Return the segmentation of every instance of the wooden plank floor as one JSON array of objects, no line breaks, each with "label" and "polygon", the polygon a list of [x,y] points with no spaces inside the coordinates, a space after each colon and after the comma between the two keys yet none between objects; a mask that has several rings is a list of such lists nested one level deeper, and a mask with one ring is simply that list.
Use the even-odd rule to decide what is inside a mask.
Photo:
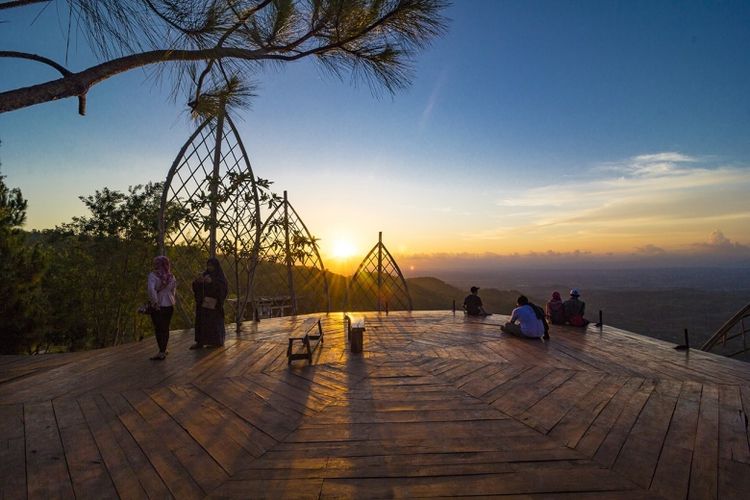
[{"label": "wooden plank floor", "polygon": [[0,356],[0,498],[167,498],[237,497],[242,498],[352,498],[505,496],[591,498],[746,498],[750,487],[750,448],[747,414],[750,409],[750,365],[706,353],[674,351],[673,345],[616,329],[553,327],[550,342],[516,339],[499,332],[504,316],[473,319],[449,312],[366,313],[365,353],[353,356],[347,349],[341,312],[324,316],[325,343],[316,351],[313,366],[298,361],[289,369],[285,355],[288,335],[302,324],[304,317],[280,318],[246,325],[221,348],[190,351],[192,332],[172,332],[167,361],[147,360],[155,351],[154,340],[96,351],[32,357]]}]

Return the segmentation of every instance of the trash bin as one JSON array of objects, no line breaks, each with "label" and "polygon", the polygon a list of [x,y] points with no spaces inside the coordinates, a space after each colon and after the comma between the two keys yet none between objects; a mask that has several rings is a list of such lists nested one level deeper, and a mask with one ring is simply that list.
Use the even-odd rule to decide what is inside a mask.
[{"label": "trash bin", "polygon": [[363,348],[363,333],[365,329],[357,327],[353,327],[350,331],[350,348],[352,353],[358,353],[362,352]]}]

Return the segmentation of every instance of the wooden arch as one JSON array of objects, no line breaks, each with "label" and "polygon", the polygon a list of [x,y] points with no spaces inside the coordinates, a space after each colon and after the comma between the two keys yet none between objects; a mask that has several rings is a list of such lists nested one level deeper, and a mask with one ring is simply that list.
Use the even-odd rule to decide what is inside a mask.
[{"label": "wooden arch", "polygon": [[204,121],[184,144],[169,170],[163,190],[159,219],[159,244],[161,252],[172,260],[179,291],[178,308],[191,325],[195,306],[191,286],[193,278],[204,269],[207,257],[219,258],[229,282],[230,292],[226,314],[239,325],[243,318],[252,293],[253,272],[256,265],[261,225],[258,188],[246,151],[236,127],[228,115],[222,114]]},{"label": "wooden arch", "polygon": [[382,232],[380,232],[378,242],[365,257],[350,280],[347,291],[348,303],[348,309],[353,311],[374,310],[380,311],[397,310],[412,310],[412,302],[406,281],[396,261],[383,243],[382,238]]},{"label": "wooden arch", "polygon": [[[253,289],[253,295],[256,303],[287,304],[292,314],[299,314],[324,311],[330,312],[330,298],[326,271],[318,249],[317,241],[312,235],[288,199],[287,192],[284,191],[283,200],[274,209],[262,226],[258,258]],[[278,314],[269,315],[286,315],[283,306],[276,305]]]}]

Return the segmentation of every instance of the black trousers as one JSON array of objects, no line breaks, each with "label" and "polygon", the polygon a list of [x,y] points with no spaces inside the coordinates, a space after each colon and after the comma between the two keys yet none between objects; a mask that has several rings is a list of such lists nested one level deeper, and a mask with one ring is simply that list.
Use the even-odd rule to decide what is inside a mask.
[{"label": "black trousers", "polygon": [[169,327],[174,308],[172,305],[167,307],[162,307],[157,311],[151,314],[151,318],[155,329],[155,335],[160,352],[166,352],[169,336],[170,327]]}]

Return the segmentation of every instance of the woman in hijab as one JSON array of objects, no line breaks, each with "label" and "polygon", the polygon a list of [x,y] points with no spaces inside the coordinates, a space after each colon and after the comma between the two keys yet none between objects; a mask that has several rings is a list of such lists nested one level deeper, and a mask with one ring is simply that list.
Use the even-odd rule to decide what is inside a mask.
[{"label": "woman in hijab", "polygon": [[169,327],[176,299],[176,279],[172,273],[169,259],[165,256],[157,256],[153,261],[153,268],[148,277],[147,283],[152,321],[159,350],[158,354],[149,359],[156,360],[165,360],[167,353],[167,346],[169,338]]},{"label": "woman in hijab", "polygon": [[224,311],[223,307],[228,291],[228,283],[217,258],[210,258],[207,262],[206,269],[200,276],[193,281],[192,286],[196,303],[195,342],[189,349],[198,349],[207,345],[214,346],[223,346],[225,339]]},{"label": "woman in hijab", "polygon": [[551,300],[546,305],[546,315],[550,323],[557,325],[565,325],[565,316],[563,304],[560,293],[556,291],[553,291]]}]

